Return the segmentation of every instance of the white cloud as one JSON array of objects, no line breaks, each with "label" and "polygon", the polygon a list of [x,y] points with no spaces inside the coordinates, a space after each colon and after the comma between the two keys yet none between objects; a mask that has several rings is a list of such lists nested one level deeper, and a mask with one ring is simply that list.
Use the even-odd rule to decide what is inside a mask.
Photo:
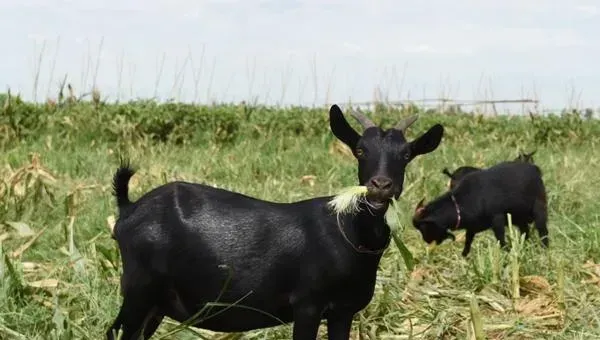
[{"label": "white cloud", "polygon": [[454,54],[459,55],[469,55],[473,54],[473,50],[470,47],[462,48],[454,46],[446,47],[435,47],[430,45],[424,44],[420,45],[408,46],[403,49],[403,51],[408,53],[423,54],[429,54],[452,55]]},{"label": "white cloud", "polygon": [[[529,84],[543,76],[548,100],[563,97],[565,80],[573,78],[581,82],[589,95],[600,90],[593,78],[600,76],[596,60],[600,57],[600,43],[594,35],[600,30],[600,23],[587,19],[599,14],[593,2],[574,4],[567,0],[554,1],[532,0],[528,1],[426,0],[419,2],[383,0],[371,2],[354,0],[201,0],[104,0],[61,1],[57,0],[2,0],[0,6],[0,29],[14,33],[5,36],[5,44],[12,46],[11,53],[0,54],[0,72],[8,85],[21,84],[26,90],[32,87],[32,39],[40,44],[45,37],[49,56],[44,61],[42,77],[47,77],[58,37],[60,41],[55,77],[68,73],[73,80],[84,84],[81,74],[89,57],[100,55],[100,73],[97,81],[116,94],[120,64],[124,63],[122,93],[128,92],[131,81],[139,95],[170,94],[177,75],[185,63],[183,95],[189,97],[193,90],[191,62],[187,59],[191,52],[194,66],[198,68],[205,47],[200,96],[205,99],[209,88],[220,99],[236,100],[248,95],[249,91],[263,97],[280,98],[282,74],[291,74],[285,100],[313,102],[314,94],[312,60],[316,56],[318,72],[317,94],[322,98],[334,69],[337,80],[329,97],[362,100],[369,99],[375,85],[393,83],[388,70],[408,65],[403,91],[435,93],[440,85],[440,74],[452,74],[455,81],[461,83],[459,97],[472,97],[471,88],[478,86],[482,72],[500,79],[494,93],[504,96],[519,96],[521,83]],[[161,85],[154,90],[154,83],[160,68],[157,64],[164,52],[166,56]],[[254,85],[250,86],[246,70],[247,59],[256,61]],[[97,51],[101,38],[105,40],[102,53]],[[211,82],[213,60],[216,66]]]},{"label": "white cloud", "polygon": [[575,10],[582,13],[586,16],[589,17],[593,17],[597,15],[598,13],[598,7],[591,5],[578,5],[580,6],[575,6]]},{"label": "white cloud", "polygon": [[345,48],[350,52],[358,52],[362,51],[362,50],[361,46],[358,45],[353,43],[345,42],[341,45]]}]

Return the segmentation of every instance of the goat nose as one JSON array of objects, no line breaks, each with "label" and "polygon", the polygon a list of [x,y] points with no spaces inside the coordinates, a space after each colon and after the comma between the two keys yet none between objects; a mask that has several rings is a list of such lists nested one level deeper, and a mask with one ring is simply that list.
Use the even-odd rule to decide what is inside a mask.
[{"label": "goat nose", "polygon": [[378,176],[379,177],[375,177],[371,180],[371,184],[376,188],[380,190],[387,190],[391,188],[392,184],[392,180],[386,177]]}]

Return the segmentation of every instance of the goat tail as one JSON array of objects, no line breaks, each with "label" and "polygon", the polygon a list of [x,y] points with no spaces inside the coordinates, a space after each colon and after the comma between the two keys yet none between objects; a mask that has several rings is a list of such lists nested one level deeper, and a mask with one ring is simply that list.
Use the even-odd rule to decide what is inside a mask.
[{"label": "goat tail", "polygon": [[137,171],[131,167],[129,160],[121,158],[119,167],[116,171],[113,178],[113,194],[116,198],[116,201],[120,211],[121,210],[132,204],[128,196],[129,192],[128,185],[131,178],[135,173]]},{"label": "goat tail", "polygon": [[453,179],[453,175],[451,174],[447,168],[444,168],[442,171],[442,173],[449,177],[449,178]]}]

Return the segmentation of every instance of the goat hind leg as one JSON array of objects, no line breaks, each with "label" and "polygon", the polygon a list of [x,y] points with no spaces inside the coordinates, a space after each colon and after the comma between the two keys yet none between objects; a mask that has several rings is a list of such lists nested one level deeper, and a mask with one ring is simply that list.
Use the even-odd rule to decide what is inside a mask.
[{"label": "goat hind leg", "polygon": [[135,287],[126,292],[119,314],[107,334],[107,339],[112,340],[118,329],[122,327],[122,335],[121,340],[138,340],[140,337],[145,340],[150,338],[154,333],[160,324],[164,316],[160,312],[153,299],[156,295],[153,290],[143,289],[143,287]]},{"label": "goat hind leg", "polygon": [[121,329],[122,323],[122,316],[123,312],[122,311],[122,307],[115,320],[107,332],[106,335],[107,340],[115,340],[118,334],[117,334],[120,329]]}]

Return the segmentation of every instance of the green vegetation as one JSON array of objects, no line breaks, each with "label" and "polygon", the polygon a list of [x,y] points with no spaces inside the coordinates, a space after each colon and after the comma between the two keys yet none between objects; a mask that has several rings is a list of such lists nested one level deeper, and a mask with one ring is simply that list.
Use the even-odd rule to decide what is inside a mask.
[{"label": "green vegetation", "polygon": [[[281,109],[241,105],[197,106],[170,103],[138,102],[116,105],[102,103],[96,95],[90,103],[65,100],[38,105],[0,96],[0,277],[0,339],[100,339],[120,308],[119,281],[121,266],[116,244],[109,234],[116,210],[111,193],[111,179],[121,153],[129,156],[140,170],[130,183],[132,199],[158,185],[174,179],[203,182],[268,200],[286,202],[338,192],[344,186],[357,185],[355,160],[329,131],[327,108],[299,108]],[[414,268],[409,272],[399,249],[392,242],[382,261],[376,293],[370,305],[356,317],[352,339],[510,339],[589,339],[600,337],[600,148],[600,122],[575,113],[549,117],[490,117],[461,114],[442,115],[426,111],[407,133],[411,139],[438,121],[447,128],[442,144],[434,153],[416,159],[408,166],[404,193],[398,204],[400,227],[398,235],[413,256]],[[461,258],[463,234],[429,252],[410,220],[415,205],[424,195],[428,201],[446,190],[447,180],[440,169],[468,164],[487,166],[537,148],[534,158],[543,171],[549,197],[551,250],[544,252],[534,231],[530,242],[521,242],[513,235],[511,252],[501,252],[490,231],[477,236],[468,259]],[[376,122],[389,126],[409,113],[378,106],[372,116]],[[289,339],[290,326],[246,333],[245,339]],[[194,339],[200,334],[215,339],[213,333],[191,329],[169,338]],[[156,338],[175,327],[175,323],[165,320]]]}]

